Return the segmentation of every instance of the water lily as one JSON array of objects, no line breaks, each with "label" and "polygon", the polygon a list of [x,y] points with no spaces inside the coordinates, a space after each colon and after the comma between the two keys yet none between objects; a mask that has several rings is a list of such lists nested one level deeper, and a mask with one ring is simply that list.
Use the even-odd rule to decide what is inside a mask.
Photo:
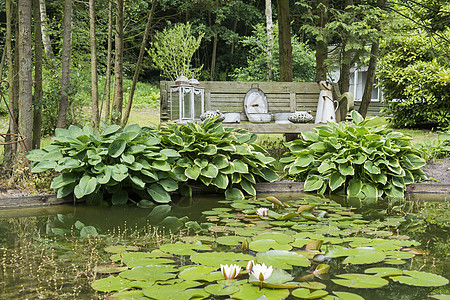
[{"label": "water lily", "polygon": [[230,266],[221,264],[220,266],[222,274],[223,274],[226,279],[233,279],[237,277],[238,276],[241,269],[241,267],[235,264],[231,264]]},{"label": "water lily", "polygon": [[258,216],[262,217],[266,217],[268,214],[268,208],[259,208],[256,213],[257,213]]},{"label": "water lily", "polygon": [[262,264],[256,264],[253,266],[252,273],[260,282],[262,282],[268,279],[272,274],[273,270],[272,266],[267,267],[264,263]]},{"label": "water lily", "polygon": [[246,270],[250,272],[251,271],[252,271],[254,265],[254,261],[252,260],[250,260],[247,265],[246,268]]}]

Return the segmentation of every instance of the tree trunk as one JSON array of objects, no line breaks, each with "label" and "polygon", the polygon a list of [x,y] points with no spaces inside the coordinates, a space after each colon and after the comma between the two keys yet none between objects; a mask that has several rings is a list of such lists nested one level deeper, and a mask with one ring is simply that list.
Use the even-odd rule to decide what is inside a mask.
[{"label": "tree trunk", "polygon": [[112,111],[111,116],[111,123],[120,125],[122,117],[123,101],[123,0],[116,0],[116,23],[115,46],[115,55],[114,78],[114,95]]},{"label": "tree trunk", "polygon": [[122,122],[122,128],[127,124],[131,109],[132,105],[133,98],[137,82],[138,82],[139,75],[144,54],[146,51],[146,46],[151,27],[154,12],[157,4],[157,0],[153,0],[152,6],[148,16],[148,18],[143,38],[138,58],[136,65],[132,83],[126,109],[124,115]]},{"label": "tree trunk", "polygon": [[33,109],[33,135],[32,146],[34,150],[40,148],[41,135],[42,121],[42,98],[43,94],[42,83],[43,52],[42,45],[42,41],[40,9],[39,0],[33,0],[33,9],[35,21],[34,29],[35,37],[35,63],[34,86]]},{"label": "tree trunk", "polygon": [[64,9],[64,21],[63,19],[64,27],[63,39],[62,58],[62,63],[61,92],[61,96],[59,106],[57,125],[58,128],[62,128],[66,127],[67,114],[68,104],[68,96],[70,80],[70,68],[71,46],[71,42],[72,32],[71,28],[72,22],[72,0],[65,0]]},{"label": "tree trunk", "polygon": [[42,39],[44,47],[46,57],[50,59],[50,60],[54,60],[55,58],[52,47],[49,34],[47,33],[49,32],[47,18],[46,7],[45,0],[39,0],[41,27]]},{"label": "tree trunk", "polygon": [[364,91],[360,106],[358,112],[365,118],[367,114],[369,105],[370,105],[372,96],[372,92],[375,79],[375,72],[377,63],[377,59],[379,47],[379,40],[378,40],[372,44],[371,48],[371,52],[368,69],[367,73],[367,77],[364,89]]},{"label": "tree trunk", "polygon": [[[105,93],[103,97],[103,98],[107,97],[106,98],[105,118],[104,119],[106,123],[109,121],[111,108],[111,76],[112,54],[112,1],[109,1],[108,24],[108,35],[107,62],[107,66],[105,84]],[[102,107],[103,105],[103,100],[102,102]]]},{"label": "tree trunk", "polygon": [[[214,80],[215,76],[215,68],[217,52],[218,34],[219,33],[216,33],[213,40],[213,45],[211,62],[210,79],[212,81]],[[188,76],[188,74],[185,74],[185,76]]]},{"label": "tree trunk", "polygon": [[[233,37],[231,44],[230,52],[232,56],[233,56],[235,49],[235,40]],[[235,16],[233,28],[233,33],[235,33],[236,35],[238,20],[237,16],[236,18]]]},{"label": "tree trunk", "polygon": [[23,144],[26,152],[32,149],[33,121],[32,96],[32,41],[31,32],[32,28],[31,24],[32,18],[32,0],[19,0],[18,3],[19,18],[18,16],[19,26],[18,38],[19,62],[19,130],[25,138],[25,140]]},{"label": "tree trunk", "polygon": [[328,13],[327,13],[329,2],[328,4],[328,0],[318,0],[319,6],[318,12],[320,17],[319,17],[317,25],[320,29],[321,33],[317,39],[316,46],[316,73],[315,80],[318,82],[327,79],[327,69],[325,63],[325,61],[328,55],[328,45],[327,36],[325,32],[325,26],[327,22],[328,18]]},{"label": "tree trunk", "polygon": [[268,81],[273,81],[274,77],[273,72],[273,31],[272,10],[272,1],[270,0],[266,0],[265,3],[266,7],[265,8],[266,19],[267,41],[267,77]]},{"label": "tree trunk", "polygon": [[92,116],[92,126],[94,130],[98,130],[100,121],[99,115],[98,96],[98,86],[97,63],[97,50],[96,45],[95,22],[95,0],[89,0],[89,7],[90,29],[91,67],[91,94],[92,106],[91,110]]},{"label": "tree trunk", "polygon": [[285,82],[293,82],[292,57],[292,49],[290,27],[289,2],[289,0],[278,0],[278,16],[279,38],[279,53],[280,75],[280,81]]}]

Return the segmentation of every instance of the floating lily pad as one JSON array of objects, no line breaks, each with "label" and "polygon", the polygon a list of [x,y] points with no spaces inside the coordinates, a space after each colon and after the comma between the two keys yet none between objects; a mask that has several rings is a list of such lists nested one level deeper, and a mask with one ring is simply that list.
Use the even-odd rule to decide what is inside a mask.
[{"label": "floating lily pad", "polygon": [[[271,289],[265,288],[261,289],[257,286],[249,284],[244,284],[239,286],[240,290],[232,295],[232,298],[236,299],[247,300],[265,299],[273,300],[278,299],[284,299],[289,296],[289,289]],[[264,295],[267,298],[263,298]]]},{"label": "floating lily pad", "polygon": [[117,293],[115,293],[111,295],[106,298],[108,300],[144,300],[149,298],[145,297],[142,291],[143,290],[132,290],[130,291],[125,291]]},{"label": "floating lily pad", "polygon": [[410,252],[396,251],[386,251],[385,253],[387,257],[387,258],[392,259],[410,259],[414,257],[416,255]]},{"label": "floating lily pad", "polygon": [[161,246],[160,249],[161,251],[176,255],[191,255],[196,253],[197,252],[193,249],[197,250],[210,251],[212,250],[209,246],[205,245],[200,244],[202,243],[186,244],[181,242],[177,242],[174,244],[166,244]]},{"label": "floating lily pad", "polygon": [[219,280],[224,278],[223,274],[220,272],[211,273],[217,270],[217,268],[215,267],[197,266],[193,266],[184,269],[179,273],[178,277],[183,279],[187,281],[191,280],[196,281],[207,281],[209,282]]},{"label": "floating lily pad", "polygon": [[[263,287],[272,288],[294,288],[298,287],[299,283],[291,283],[285,284],[294,278],[294,277],[284,270],[275,268],[272,273],[270,277],[263,281]],[[253,284],[260,285],[260,280],[257,278],[251,273],[250,272],[249,278],[249,282]]]},{"label": "floating lily pad", "polygon": [[128,261],[127,264],[128,268],[143,267],[151,265],[156,265],[163,264],[174,263],[174,260],[165,258],[141,258],[143,259],[139,259]]},{"label": "floating lily pad", "polygon": [[240,289],[238,285],[215,284],[214,284],[205,287],[204,290],[208,293],[214,295],[221,296],[230,295],[235,293],[239,291]]},{"label": "floating lily pad", "polygon": [[215,237],[205,236],[197,235],[199,236],[185,236],[181,238],[182,240],[183,241],[187,243],[205,242],[211,242],[215,241]]},{"label": "floating lily pad", "polygon": [[256,206],[251,204],[240,202],[234,202],[236,203],[232,203],[231,206],[232,207],[236,209],[254,209],[255,207]]},{"label": "floating lily pad", "polygon": [[274,232],[263,232],[253,238],[253,241],[265,239],[271,239],[276,241],[277,243],[282,244],[286,244],[290,243],[295,240],[294,239],[293,237],[282,233]]},{"label": "floating lily pad", "polygon": [[117,245],[113,245],[115,246],[109,246],[103,249],[107,252],[110,253],[120,253],[128,251],[139,251],[139,247],[135,246]]},{"label": "floating lily pad", "polygon": [[219,244],[233,246],[235,246],[239,244],[243,241],[244,237],[240,236],[221,236],[216,239],[216,242]]},{"label": "floating lily pad", "polygon": [[309,289],[305,288],[299,288],[292,291],[292,295],[299,298],[306,299],[316,299],[321,298],[329,294],[328,293],[328,292],[324,290],[314,290],[312,293]]},{"label": "floating lily pad", "polygon": [[326,285],[322,283],[318,282],[302,282],[300,283],[300,287],[301,287],[312,290],[316,290],[325,289],[326,287]]},{"label": "floating lily pad", "polygon": [[374,274],[374,276],[383,277],[395,276],[402,275],[404,271],[396,268],[390,268],[386,267],[384,268],[371,268],[367,269],[364,271],[365,273]]},{"label": "floating lily pad", "polygon": [[97,273],[106,274],[110,274],[119,273],[128,269],[128,267],[124,266],[119,265],[121,264],[110,264],[108,265],[101,265],[94,267],[93,271]]},{"label": "floating lily pad", "polygon": [[406,261],[399,259],[386,259],[384,262],[384,264],[393,265],[402,265],[406,263]]},{"label": "floating lily pad", "polygon": [[155,285],[150,287],[143,290],[144,295],[153,299],[162,300],[171,299],[175,294],[177,300],[188,300],[192,298],[197,298],[203,299],[209,295],[202,289],[191,289],[192,287],[196,287],[202,284],[194,281],[182,281],[184,282],[168,285]]},{"label": "floating lily pad", "polygon": [[259,263],[264,263],[268,266],[272,265],[274,268],[287,269],[292,269],[292,266],[297,266],[306,267],[310,265],[310,261],[302,255],[294,252],[285,251],[281,250],[271,250],[266,252],[257,253],[256,258]]},{"label": "floating lily pad", "polygon": [[431,273],[416,271],[403,271],[403,276],[395,276],[389,277],[393,280],[397,282],[413,286],[429,287],[433,287],[442,286],[448,284],[449,280],[439,275]]},{"label": "floating lily pad", "polygon": [[332,279],[333,282],[339,285],[345,286],[351,288],[379,288],[385,286],[390,282],[382,278],[370,275],[360,274],[341,274],[336,276],[344,279]]},{"label": "floating lily pad", "polygon": [[197,253],[191,256],[190,258],[193,263],[200,264],[206,266],[220,267],[220,264],[237,264],[241,266],[241,267],[245,267],[250,260],[254,260],[254,256],[246,254],[230,252],[209,252],[205,253]]},{"label": "floating lily pad", "polygon": [[128,283],[129,285],[130,280],[118,277],[112,276],[108,276],[110,277],[100,279],[95,281],[91,284],[91,287],[95,290],[103,292],[120,291],[128,288]]},{"label": "floating lily pad", "polygon": [[276,241],[272,239],[263,239],[259,240],[253,241],[249,243],[249,248],[254,251],[257,252],[266,252],[272,249],[273,250],[286,250],[288,251],[292,249],[292,246],[288,244],[280,244]]},{"label": "floating lily pad", "polygon": [[352,264],[356,265],[369,264],[375,263],[383,261],[386,257],[386,256],[382,251],[374,250],[370,250],[366,252],[354,255],[348,257],[342,262],[345,264]]},{"label": "floating lily pad", "polygon": [[171,272],[177,272],[175,266],[165,266],[167,265],[160,266],[158,265],[156,266],[140,267],[130,270],[125,271],[119,274],[120,277],[132,280],[143,281],[155,282],[161,280],[166,280],[171,279],[177,276]]}]

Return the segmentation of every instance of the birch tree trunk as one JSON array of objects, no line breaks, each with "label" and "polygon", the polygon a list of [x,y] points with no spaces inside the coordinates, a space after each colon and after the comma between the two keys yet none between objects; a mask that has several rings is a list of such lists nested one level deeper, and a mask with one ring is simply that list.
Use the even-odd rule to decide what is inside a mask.
[{"label": "birch tree trunk", "polygon": [[32,146],[34,150],[40,148],[41,135],[42,121],[42,95],[43,97],[42,80],[43,56],[42,42],[40,9],[39,0],[33,0],[33,11],[35,23],[34,27],[35,41],[35,61],[34,86],[33,109],[33,133]]},{"label": "birch tree trunk", "polygon": [[292,49],[290,27],[289,2],[289,0],[278,0],[278,6],[279,46],[279,51],[280,73],[280,81],[285,82],[293,82],[292,57]]},{"label": "birch tree trunk", "polygon": [[72,0],[65,0],[64,11],[64,21],[63,19],[64,27],[63,39],[62,58],[62,63],[61,92],[61,96],[59,106],[57,125],[58,128],[62,128],[66,127],[67,114],[68,104],[68,96],[70,80],[70,68],[71,46],[71,42],[72,32],[71,28],[72,22]]},{"label": "birch tree trunk", "polygon": [[265,9],[266,19],[267,41],[267,80],[269,81],[273,81],[274,77],[273,72],[273,31],[272,10],[272,1],[270,0],[265,0]]},{"label": "birch tree trunk", "polygon": [[123,104],[123,0],[116,0],[116,23],[115,46],[115,55],[114,78],[114,96],[111,117],[111,123],[120,125],[121,124]]},{"label": "birch tree trunk", "polygon": [[90,37],[91,59],[91,95],[92,103],[91,107],[92,119],[92,126],[94,130],[98,130],[100,121],[99,117],[98,94],[98,86],[97,63],[97,50],[96,45],[95,22],[95,0],[89,0],[89,7],[90,29]]},{"label": "birch tree trunk", "polygon": [[18,9],[19,13],[18,18],[19,25],[18,40],[19,64],[19,130],[25,138],[25,140],[23,144],[26,152],[32,149],[33,121],[32,96],[32,40],[31,36],[32,28],[31,24],[32,18],[32,0],[18,0]]},{"label": "birch tree trunk", "polygon": [[132,105],[133,98],[137,82],[138,82],[139,75],[144,54],[146,51],[146,46],[151,27],[154,12],[157,4],[157,0],[153,0],[152,6],[148,16],[148,18],[143,38],[139,54],[137,63],[136,64],[135,71],[131,88],[126,108],[122,122],[122,128],[127,124],[131,109]]},{"label": "birch tree trunk", "polygon": [[50,37],[48,33],[49,32],[47,18],[46,7],[45,0],[39,0],[39,2],[41,26],[42,39],[44,47],[46,57],[53,61],[55,58],[51,43]]}]

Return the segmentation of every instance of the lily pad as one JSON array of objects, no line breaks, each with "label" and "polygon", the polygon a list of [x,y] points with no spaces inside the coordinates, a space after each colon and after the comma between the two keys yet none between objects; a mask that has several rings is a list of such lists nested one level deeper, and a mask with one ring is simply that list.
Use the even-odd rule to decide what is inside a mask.
[{"label": "lily pad", "polygon": [[165,258],[141,258],[143,259],[132,260],[127,262],[127,266],[130,268],[141,267],[143,267],[151,265],[156,265],[163,264],[174,263],[174,260]]},{"label": "lily pad", "polygon": [[375,263],[383,261],[386,257],[386,256],[382,251],[374,250],[370,250],[364,253],[361,253],[347,257],[343,262],[345,264],[352,264],[356,265],[369,264]]},{"label": "lily pad", "polygon": [[[255,300],[259,298],[262,299],[275,300],[284,299],[289,296],[289,289],[269,289],[265,288],[261,289],[257,286],[249,284],[244,284],[239,287],[241,289],[236,293],[232,294],[232,298],[236,299],[247,300]],[[265,296],[267,298],[262,298]]]},{"label": "lily pad", "polygon": [[339,285],[345,286],[351,288],[379,288],[385,286],[390,282],[382,278],[370,275],[360,274],[349,274],[341,274],[336,276],[344,279],[332,279],[333,282]]},{"label": "lily pad", "polygon": [[334,295],[329,295],[323,298],[325,300],[364,300],[364,298],[356,294],[347,292],[333,292]]},{"label": "lily pad", "polygon": [[192,244],[186,244],[181,242],[177,242],[174,244],[166,244],[161,246],[160,249],[161,251],[176,255],[192,255],[196,253],[197,252],[193,250],[200,250],[209,251],[213,250],[208,246],[206,245],[202,245],[200,242]]},{"label": "lily pad", "polygon": [[240,289],[238,285],[215,284],[214,284],[205,287],[204,290],[208,293],[214,295],[221,296],[230,295],[235,293],[239,291]]},{"label": "lily pad", "polygon": [[238,236],[221,236],[216,239],[216,242],[219,244],[233,246],[235,246],[239,244],[243,241],[244,237]]},{"label": "lily pad", "polygon": [[276,241],[272,239],[263,239],[259,240],[253,241],[248,245],[250,249],[256,252],[266,252],[272,249],[273,250],[286,250],[288,251],[292,249],[292,246],[288,244],[280,244]]},{"label": "lily pad", "polygon": [[439,275],[431,273],[416,271],[403,271],[403,276],[395,276],[389,277],[393,280],[397,282],[413,286],[429,287],[433,287],[442,286],[448,284],[449,280]]},{"label": "lily pad", "polygon": [[[294,277],[284,270],[275,268],[272,273],[270,277],[263,281],[263,287],[272,288],[294,288],[298,287],[298,283],[295,283],[285,284],[289,281],[293,279],[293,278]],[[260,283],[259,279],[255,277],[252,273],[250,273],[249,278],[249,282],[253,284],[260,285]]]},{"label": "lily pad", "polygon": [[220,267],[220,264],[237,264],[241,266],[241,267],[245,267],[250,260],[254,260],[254,256],[246,254],[230,252],[209,252],[205,253],[197,253],[191,256],[190,258],[193,263],[200,264],[206,266],[212,266],[218,268]]},{"label": "lily pad", "polygon": [[141,267],[137,267],[137,268],[125,271],[119,274],[120,277],[132,280],[154,282],[162,280],[162,281],[174,278],[177,275],[171,272],[176,272],[175,266],[166,266],[152,265],[154,266]]},{"label": "lily pad", "polygon": [[327,288],[326,287],[326,285],[322,283],[318,282],[304,282],[300,283],[300,286],[307,289],[318,290]]},{"label": "lily pad", "polygon": [[215,267],[199,266],[191,266],[193,267],[186,268],[181,271],[178,276],[178,277],[183,279],[187,281],[191,280],[196,281],[205,281],[210,282],[223,279],[224,277],[222,273],[220,272],[213,272],[217,270],[217,268]]},{"label": "lily pad", "polygon": [[119,253],[111,256],[111,260],[114,261],[122,261],[126,264],[131,261],[134,260],[145,258],[152,258],[157,257],[154,253],[146,252],[122,252],[124,253]]},{"label": "lily pad", "polygon": [[253,241],[265,239],[269,239],[274,240],[278,243],[281,244],[286,244],[290,243],[295,240],[294,239],[293,237],[282,233],[274,232],[264,232],[258,235],[253,238]]},{"label": "lily pad", "polygon": [[115,246],[109,246],[103,249],[107,252],[110,253],[120,253],[128,251],[139,251],[139,247],[135,246],[117,245],[113,245]]},{"label": "lily pad", "polygon": [[182,281],[184,282],[174,284],[166,285],[155,285],[150,287],[143,290],[144,295],[153,299],[161,300],[165,300],[170,299],[175,295],[177,300],[188,300],[192,298],[199,298],[201,299],[206,297],[209,295],[202,289],[191,289],[192,287],[196,287],[202,284],[194,281]]},{"label": "lily pad", "polygon": [[110,277],[100,279],[95,281],[91,284],[91,287],[95,290],[103,292],[119,291],[127,289],[129,284],[130,280],[118,277],[112,276],[108,276]]},{"label": "lily pad", "polygon": [[143,290],[132,290],[130,291],[125,291],[117,293],[115,293],[111,295],[106,298],[108,300],[144,300],[149,298],[145,297],[142,291]]},{"label": "lily pad", "polygon": [[329,294],[328,293],[328,292],[324,290],[314,290],[312,293],[309,289],[305,288],[299,288],[292,291],[292,295],[299,298],[306,299],[316,299],[321,298]]},{"label": "lily pad", "polygon": [[395,276],[401,275],[403,274],[403,270],[395,268],[392,268],[387,267],[383,268],[371,268],[367,269],[364,271],[365,273],[374,274],[374,276],[382,277]]},{"label": "lily pad", "polygon": [[256,258],[259,263],[264,263],[268,266],[272,265],[274,268],[287,269],[292,269],[292,266],[297,266],[306,267],[310,265],[310,261],[302,255],[294,252],[279,250],[272,250],[265,252],[257,253]]}]

